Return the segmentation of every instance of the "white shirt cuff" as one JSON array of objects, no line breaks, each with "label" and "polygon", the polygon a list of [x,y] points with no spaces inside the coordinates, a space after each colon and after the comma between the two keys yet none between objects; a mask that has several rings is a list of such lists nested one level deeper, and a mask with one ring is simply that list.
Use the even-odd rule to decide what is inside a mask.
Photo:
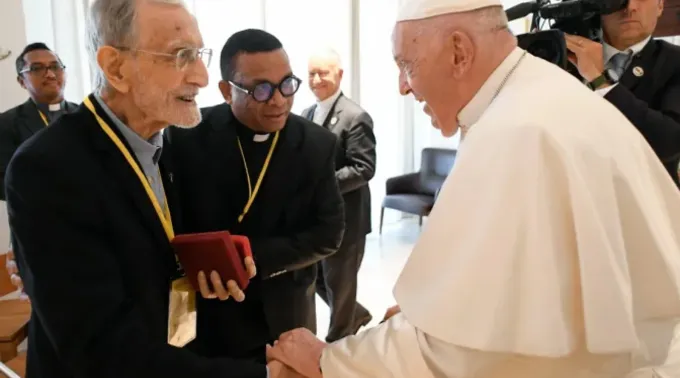
[{"label": "white shirt cuff", "polygon": [[612,89],[618,85],[618,83],[616,83],[608,87],[607,85],[607,87],[595,90],[596,93],[603,97]]}]

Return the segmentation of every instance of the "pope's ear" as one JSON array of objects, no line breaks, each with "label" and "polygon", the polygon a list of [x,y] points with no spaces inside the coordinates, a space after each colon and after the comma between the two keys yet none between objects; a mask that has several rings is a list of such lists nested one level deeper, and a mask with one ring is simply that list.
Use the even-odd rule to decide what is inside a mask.
[{"label": "pope's ear", "polygon": [[128,82],[129,76],[129,68],[126,63],[127,59],[119,50],[110,46],[104,46],[99,49],[96,56],[97,62],[105,77],[109,86],[122,93],[127,93],[131,87]]},{"label": "pope's ear", "polygon": [[451,50],[450,63],[454,77],[459,78],[463,76],[470,68],[472,64],[475,50],[473,41],[467,34],[461,31],[455,31],[448,37],[450,38]]}]

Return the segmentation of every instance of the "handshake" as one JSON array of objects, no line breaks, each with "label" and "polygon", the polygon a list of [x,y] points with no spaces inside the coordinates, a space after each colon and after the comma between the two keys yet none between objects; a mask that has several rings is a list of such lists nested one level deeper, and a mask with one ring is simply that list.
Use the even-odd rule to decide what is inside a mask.
[{"label": "handshake", "polygon": [[279,339],[273,346],[267,346],[267,358],[270,378],[323,378],[320,366],[320,361],[323,351],[327,344],[319,339],[310,331],[304,328],[299,328],[282,334]]},{"label": "handshake", "polygon": [[[273,346],[268,346],[266,351],[269,370],[269,378],[323,378],[323,375],[320,364],[323,351],[326,348],[327,344],[319,339],[310,331],[304,328],[299,328],[283,333]],[[400,312],[399,306],[394,306],[387,310],[383,322]]]}]

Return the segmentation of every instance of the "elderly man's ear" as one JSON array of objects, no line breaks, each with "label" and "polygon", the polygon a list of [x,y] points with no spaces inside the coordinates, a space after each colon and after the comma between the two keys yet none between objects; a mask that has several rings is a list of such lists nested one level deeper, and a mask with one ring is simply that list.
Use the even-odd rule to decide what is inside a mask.
[{"label": "elderly man's ear", "polygon": [[106,78],[109,85],[119,92],[126,93],[130,90],[129,78],[130,78],[128,65],[127,67],[125,56],[119,50],[109,46],[106,46],[99,49],[96,56],[98,64],[101,68]]}]

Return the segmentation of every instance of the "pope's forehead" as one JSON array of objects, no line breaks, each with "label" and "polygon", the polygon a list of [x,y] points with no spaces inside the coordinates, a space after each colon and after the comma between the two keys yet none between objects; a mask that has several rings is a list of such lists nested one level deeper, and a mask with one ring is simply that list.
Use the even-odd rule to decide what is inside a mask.
[{"label": "pope's forehead", "polygon": [[418,30],[421,30],[421,21],[409,21],[407,22],[400,22],[395,25],[392,36],[393,44],[393,49],[397,52],[403,52],[418,44],[418,38],[419,34]]}]

